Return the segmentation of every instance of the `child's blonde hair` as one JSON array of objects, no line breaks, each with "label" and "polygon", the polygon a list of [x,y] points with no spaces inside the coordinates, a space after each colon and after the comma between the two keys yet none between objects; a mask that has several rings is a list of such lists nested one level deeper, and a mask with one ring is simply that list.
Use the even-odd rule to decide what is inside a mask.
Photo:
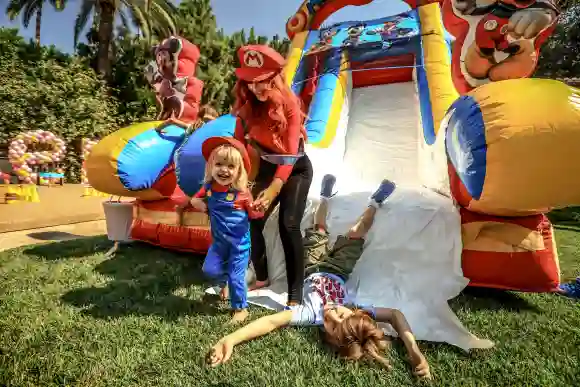
[{"label": "child's blonde hair", "polygon": [[213,183],[212,169],[217,160],[220,160],[228,164],[232,164],[238,166],[238,174],[234,179],[231,187],[241,192],[246,192],[248,189],[248,173],[245,168],[243,158],[239,150],[233,146],[226,144],[215,147],[207,161],[205,169],[205,175],[204,179],[205,183]]}]

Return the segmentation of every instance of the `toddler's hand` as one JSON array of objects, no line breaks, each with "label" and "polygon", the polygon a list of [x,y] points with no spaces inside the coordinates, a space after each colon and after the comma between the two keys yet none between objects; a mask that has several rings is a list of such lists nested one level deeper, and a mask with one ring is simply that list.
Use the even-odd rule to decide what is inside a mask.
[{"label": "toddler's hand", "polygon": [[190,201],[190,205],[195,209],[200,212],[206,212],[207,210],[207,206],[205,202],[201,199],[197,198],[192,198]]},{"label": "toddler's hand", "polygon": [[268,187],[258,195],[257,199],[252,203],[252,207],[255,211],[262,212],[266,212],[272,203],[276,198],[279,192],[275,188]]}]

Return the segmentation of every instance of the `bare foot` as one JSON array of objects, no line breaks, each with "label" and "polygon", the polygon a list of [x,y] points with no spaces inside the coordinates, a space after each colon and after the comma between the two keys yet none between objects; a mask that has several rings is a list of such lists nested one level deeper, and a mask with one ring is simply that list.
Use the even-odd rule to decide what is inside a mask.
[{"label": "bare foot", "polygon": [[239,310],[234,310],[232,317],[228,324],[231,325],[235,325],[240,323],[244,321],[248,318],[249,314],[248,310],[246,309],[237,309]]},{"label": "bare foot", "polygon": [[265,280],[267,281],[257,281],[253,284],[248,287],[248,291],[250,291],[260,289],[269,286],[270,284],[269,280]]},{"label": "bare foot", "polygon": [[227,285],[225,285],[220,291],[220,300],[224,301],[228,299],[229,295],[229,289]]}]

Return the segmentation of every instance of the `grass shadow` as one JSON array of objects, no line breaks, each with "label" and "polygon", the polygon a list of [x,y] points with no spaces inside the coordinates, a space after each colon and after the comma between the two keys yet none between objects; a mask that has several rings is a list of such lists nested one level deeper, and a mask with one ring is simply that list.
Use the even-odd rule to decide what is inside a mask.
[{"label": "grass shadow", "polygon": [[202,258],[196,255],[175,253],[141,244],[131,244],[122,247],[113,257],[105,260],[95,266],[94,271],[107,279],[103,286],[86,287],[72,290],[60,297],[63,302],[82,309],[82,313],[100,319],[108,319],[132,315],[137,316],[155,315],[170,320],[174,320],[182,316],[199,314],[208,315],[215,315],[219,312],[218,303],[204,293],[206,282],[201,271]]},{"label": "grass shadow", "polygon": [[571,231],[576,232],[580,232],[580,224],[574,223],[572,223],[566,224],[561,223],[559,224],[554,225],[554,229],[558,230]]},{"label": "grass shadow", "polygon": [[572,227],[576,227],[576,229],[580,231],[580,207],[569,207],[565,208],[559,209],[554,210],[547,214],[550,221],[555,225],[564,225]]},{"label": "grass shadow", "polygon": [[82,238],[82,236],[66,232],[54,231],[48,231],[44,232],[36,232],[27,234],[28,237],[38,240],[47,241],[60,241],[58,240],[64,241],[72,239]]},{"label": "grass shadow", "polygon": [[81,258],[94,255],[102,252],[106,252],[113,244],[106,236],[98,236],[96,237],[89,237],[70,240],[39,245],[28,247],[23,250],[23,253],[29,256],[48,261],[54,261],[71,258]]},{"label": "grass shadow", "polygon": [[506,311],[518,313],[526,311],[529,312],[540,313],[542,312],[536,305],[532,304],[518,294],[512,292],[496,289],[476,287],[466,287],[459,296],[450,301],[450,306],[455,310],[463,304],[472,310],[495,311]]}]

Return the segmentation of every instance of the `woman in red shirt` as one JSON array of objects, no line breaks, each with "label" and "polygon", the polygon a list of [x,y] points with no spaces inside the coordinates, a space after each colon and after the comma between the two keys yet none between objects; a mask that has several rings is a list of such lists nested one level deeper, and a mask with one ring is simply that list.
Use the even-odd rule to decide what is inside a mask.
[{"label": "woman in red shirt", "polygon": [[254,288],[268,286],[268,276],[263,229],[268,216],[279,202],[279,232],[285,254],[288,285],[288,305],[302,303],[302,285],[304,278],[304,249],[300,228],[313,175],[312,165],[308,157],[304,152],[304,145],[307,138],[300,101],[287,84],[282,73],[285,61],[281,55],[270,47],[262,45],[250,45],[239,48],[238,55],[241,66],[236,69],[237,82],[234,90],[236,98],[232,113],[238,117],[234,137],[248,147],[253,163],[250,178],[254,183],[253,194],[256,199],[254,204],[257,210],[266,212],[266,217],[251,221],[251,257],[256,273],[257,280]]}]

